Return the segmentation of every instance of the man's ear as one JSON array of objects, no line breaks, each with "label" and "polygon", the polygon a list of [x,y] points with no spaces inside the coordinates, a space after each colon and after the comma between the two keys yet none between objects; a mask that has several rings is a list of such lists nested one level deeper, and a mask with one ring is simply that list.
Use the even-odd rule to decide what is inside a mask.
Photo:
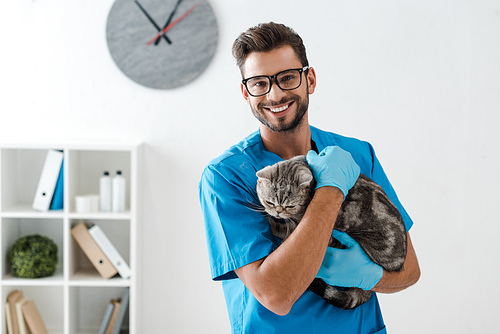
[{"label": "man's ear", "polygon": [[245,86],[241,82],[240,87],[241,85],[241,91],[244,99],[249,103],[249,95],[247,90]]},{"label": "man's ear", "polygon": [[310,67],[307,74],[308,92],[310,94],[314,93],[316,85],[316,76],[314,68]]}]

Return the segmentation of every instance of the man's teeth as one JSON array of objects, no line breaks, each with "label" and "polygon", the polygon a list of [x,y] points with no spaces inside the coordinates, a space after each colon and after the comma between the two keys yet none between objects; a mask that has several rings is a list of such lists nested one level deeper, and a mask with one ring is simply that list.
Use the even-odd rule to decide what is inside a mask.
[{"label": "man's teeth", "polygon": [[272,111],[274,113],[278,113],[283,111],[287,109],[288,107],[288,105],[285,105],[285,106],[278,108],[269,108],[271,112]]}]

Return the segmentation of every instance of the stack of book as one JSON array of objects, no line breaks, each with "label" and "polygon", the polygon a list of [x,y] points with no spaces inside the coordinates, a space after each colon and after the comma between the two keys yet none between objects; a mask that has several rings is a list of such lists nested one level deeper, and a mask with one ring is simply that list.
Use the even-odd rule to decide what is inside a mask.
[{"label": "stack of book", "polygon": [[112,299],[108,305],[99,329],[98,334],[119,334],[124,321],[129,302],[129,288],[126,288],[123,293],[122,297],[117,299]]},{"label": "stack of book", "polygon": [[35,334],[47,334],[48,332],[43,320],[33,300],[27,300],[21,290],[15,290],[9,294],[5,308],[7,328],[7,333],[12,334],[26,334],[30,333]]},{"label": "stack of book", "polygon": [[33,205],[33,209],[41,211],[56,210],[64,209],[63,208],[63,152],[56,150],[49,150],[46,157],[45,161],[34,198]]},{"label": "stack of book", "polygon": [[82,250],[99,273],[103,278],[107,279],[119,274],[122,278],[126,279],[130,278],[131,274],[130,268],[123,258],[99,226],[95,225],[89,227],[86,223],[82,222],[74,226],[71,230],[71,234]]}]

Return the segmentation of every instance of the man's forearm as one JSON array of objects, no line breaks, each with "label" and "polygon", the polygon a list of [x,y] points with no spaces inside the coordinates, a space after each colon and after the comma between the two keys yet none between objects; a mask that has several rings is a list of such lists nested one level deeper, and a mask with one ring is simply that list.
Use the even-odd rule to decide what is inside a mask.
[{"label": "man's forearm", "polygon": [[383,293],[394,293],[405,289],[416,283],[420,276],[420,270],[415,252],[411,240],[409,233],[407,235],[407,253],[403,270],[398,272],[388,272],[384,270],[384,273],[382,278],[371,291]]},{"label": "man's forearm", "polygon": [[317,190],[301,222],[293,233],[272,253],[266,258],[236,270],[237,274],[250,291],[265,307],[278,314],[287,314],[295,302],[306,290],[316,275],[322,263],[334,224],[343,199],[343,193],[335,187],[324,187]]}]

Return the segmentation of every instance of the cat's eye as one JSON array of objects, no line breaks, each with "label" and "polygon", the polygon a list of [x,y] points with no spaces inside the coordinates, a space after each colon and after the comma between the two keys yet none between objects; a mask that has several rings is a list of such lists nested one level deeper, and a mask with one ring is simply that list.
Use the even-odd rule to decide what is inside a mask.
[{"label": "cat's eye", "polygon": [[270,202],[271,201],[266,201],[266,203],[270,206],[274,206],[274,203]]}]

